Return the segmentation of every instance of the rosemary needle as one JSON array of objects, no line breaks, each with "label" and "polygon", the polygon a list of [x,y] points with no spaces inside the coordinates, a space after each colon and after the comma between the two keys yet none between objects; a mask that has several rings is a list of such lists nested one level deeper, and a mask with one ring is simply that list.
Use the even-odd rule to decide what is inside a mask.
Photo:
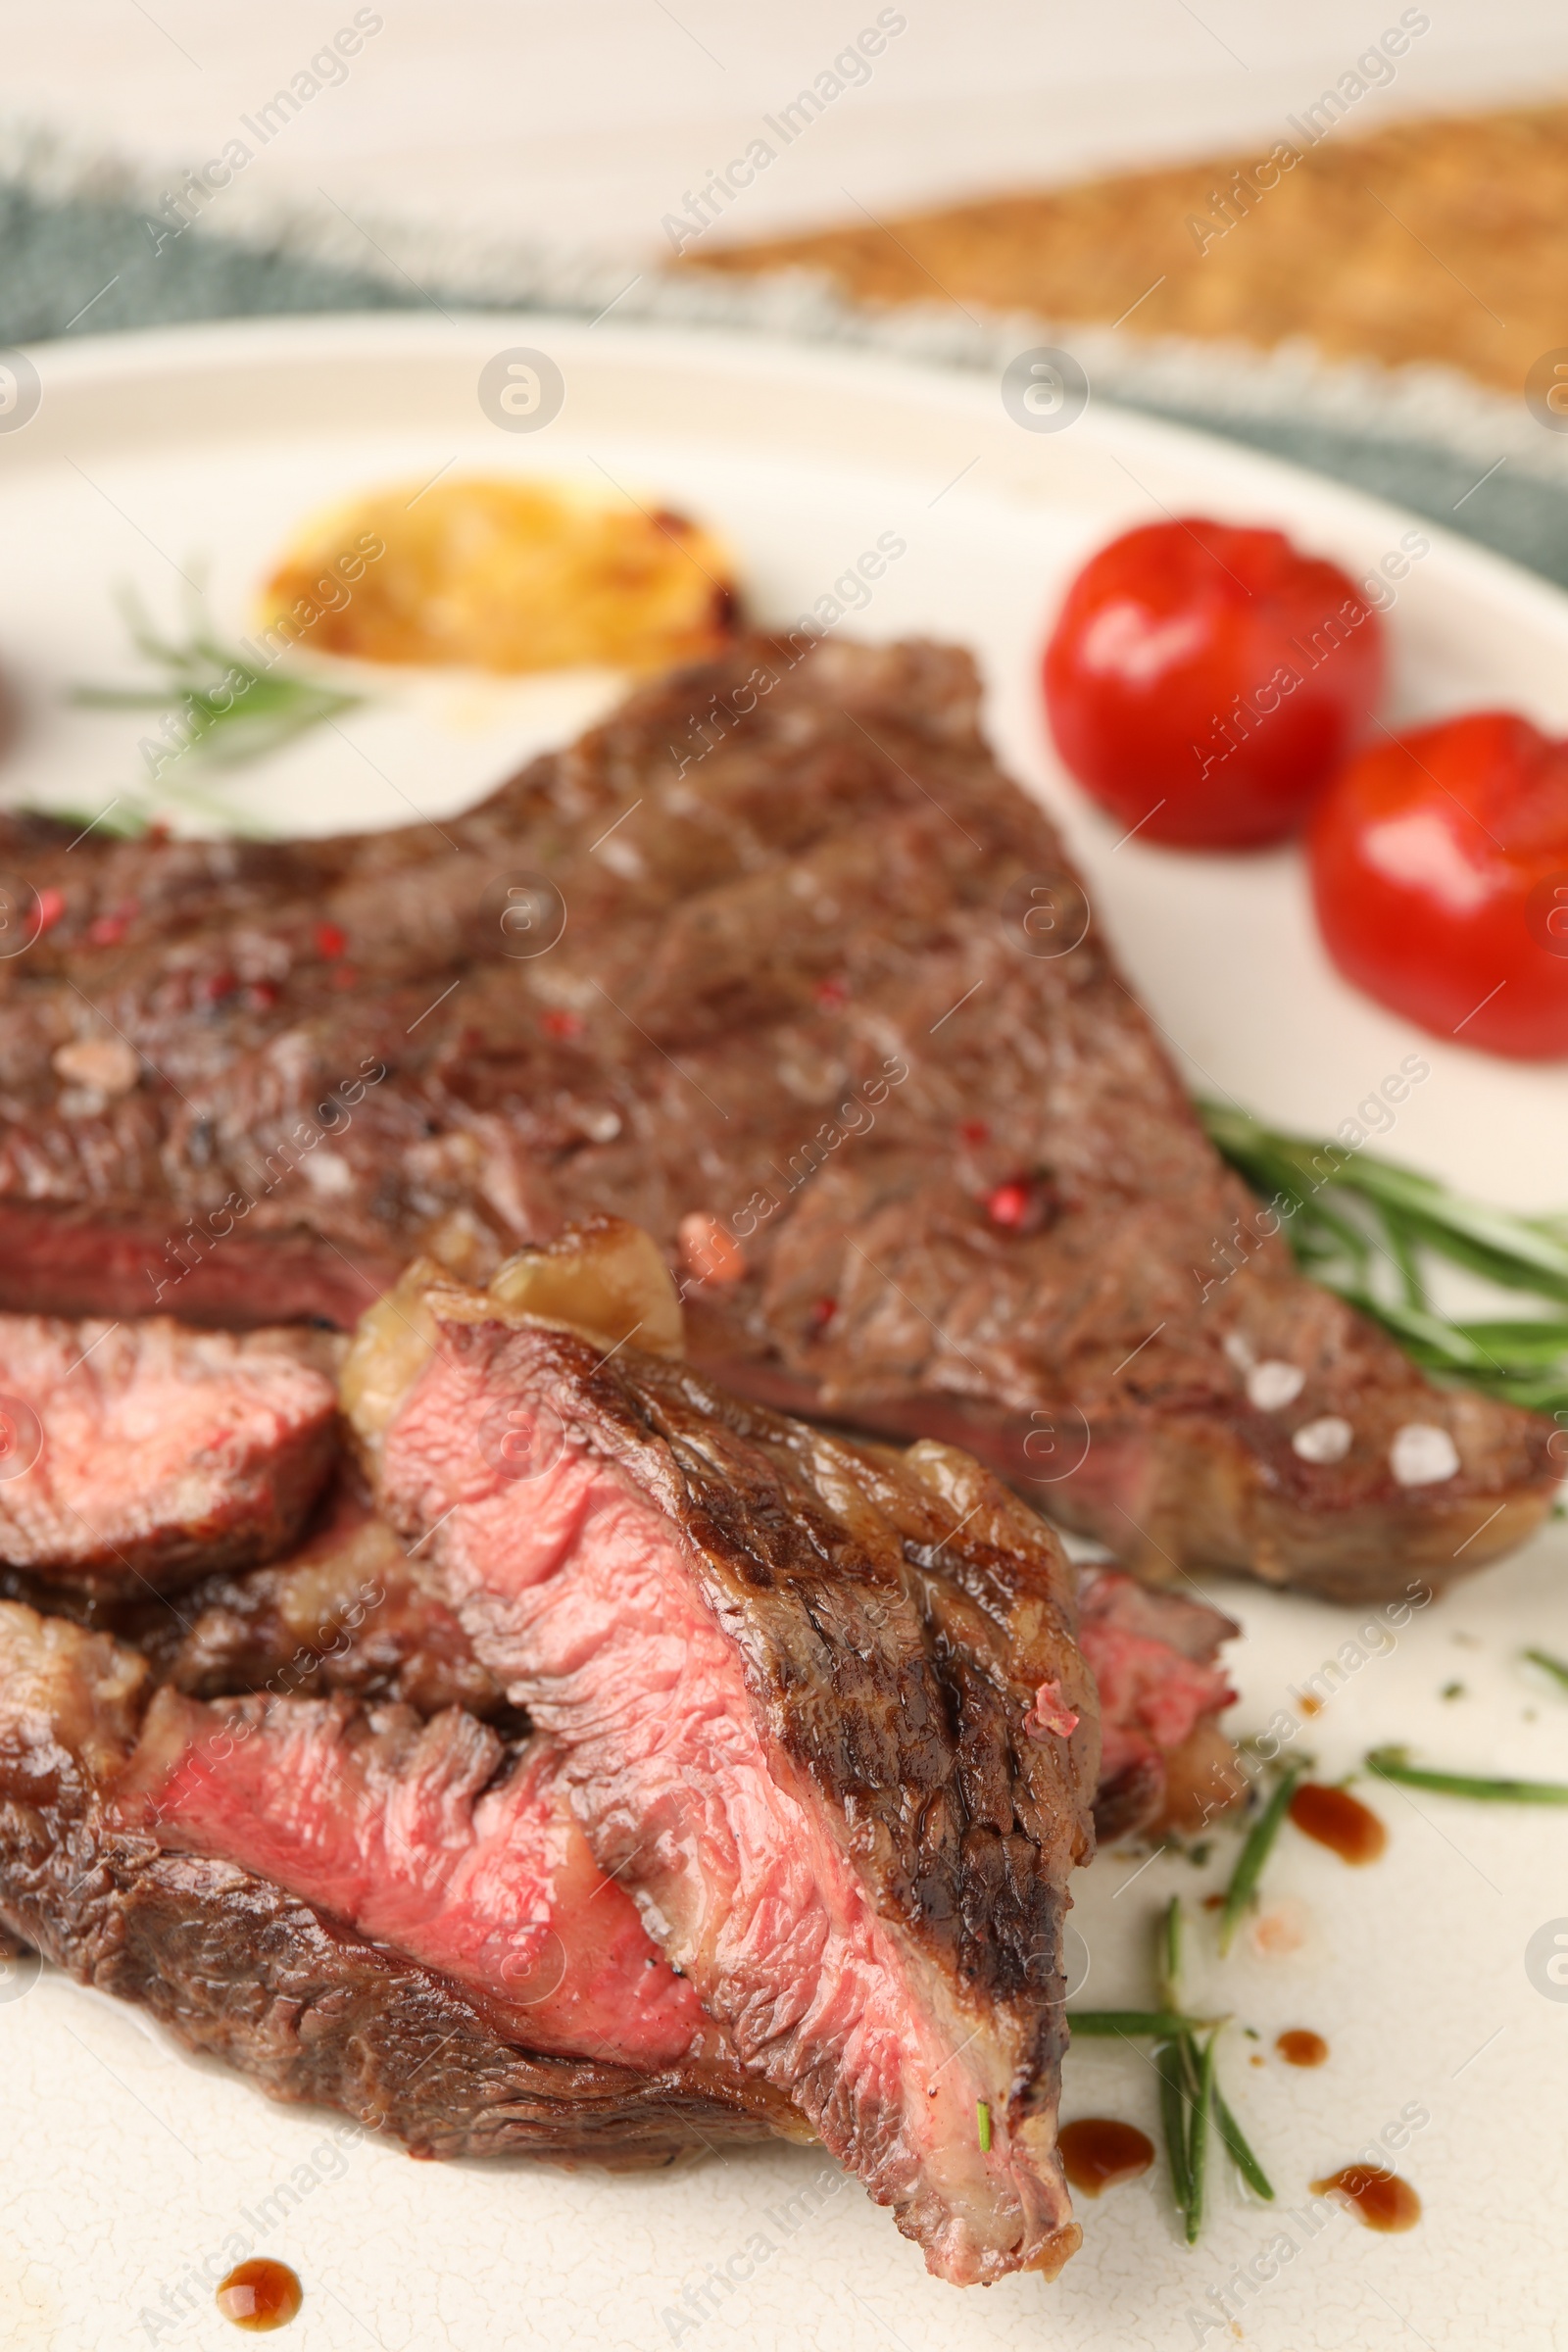
[{"label": "rosemary needle", "polygon": [[1386,1747],[1370,1751],[1365,1758],[1366,1768],[1377,1777],[1402,1786],[1478,1800],[1547,1805],[1568,1805],[1568,1784],[1478,1776],[1415,1767],[1406,1762],[1406,1751],[1398,1747]]},{"label": "rosemary needle", "polygon": [[1245,1841],[1226,1890],[1219,1923],[1219,1947],[1222,1954],[1228,1952],[1239,1918],[1255,1893],[1265,1864],[1301,1773],[1301,1767],[1293,1765],[1284,1772]]},{"label": "rosemary needle", "polygon": [[1188,2114],[1190,2100],[1185,2055],[1179,2038],[1159,2041],[1152,2056],[1159,2082],[1159,2100],[1163,2134],[1175,2204],[1185,2215],[1191,2206],[1192,2189],[1189,2160]]},{"label": "rosemary needle", "polygon": [[[1376,1320],[1426,1369],[1548,1414],[1568,1404],[1568,1227],[1562,1219],[1524,1217],[1468,1200],[1436,1181],[1366,1151],[1273,1130],[1233,1104],[1197,1104],[1211,1141],[1267,1203],[1254,1231],[1218,1251],[1208,1289],[1223,1283],[1267,1236],[1281,1232],[1305,1272]],[[1431,1303],[1426,1259],[1446,1259],[1504,1289],[1533,1295],[1556,1311],[1528,1318],[1451,1321]]]},{"label": "rosemary needle", "polygon": [[1214,2117],[1220,2135],[1235,2166],[1257,2195],[1268,2202],[1276,2196],[1272,2185],[1246,2138],[1216,2081],[1212,2092]]},{"label": "rosemary needle", "polygon": [[1167,2039],[1185,2032],[1207,2030],[1220,2021],[1212,2018],[1198,2018],[1164,2010],[1129,2010],[1070,2011],[1066,2012],[1066,2021],[1073,2037],[1111,2037]]},{"label": "rosemary needle", "polygon": [[1185,2231],[1188,2244],[1196,2243],[1200,2230],[1205,2198],[1207,2143],[1215,2086],[1214,2082],[1216,2031],[1210,2034],[1200,2059],[1190,2037],[1185,2037],[1189,2070],[1196,2059],[1198,2070],[1197,2091],[1190,2110],[1190,2134],[1188,2164],[1189,2194],[1185,2216]]},{"label": "rosemary needle", "polygon": [[1526,1659],[1542,1668],[1563,1686],[1568,1688],[1568,1663],[1538,1647],[1532,1646],[1526,1648],[1523,1654]]}]

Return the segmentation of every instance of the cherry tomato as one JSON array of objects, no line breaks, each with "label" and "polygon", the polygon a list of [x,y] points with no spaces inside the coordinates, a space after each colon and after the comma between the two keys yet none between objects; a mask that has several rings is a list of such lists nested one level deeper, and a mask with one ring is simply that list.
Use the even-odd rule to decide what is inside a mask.
[{"label": "cherry tomato", "polygon": [[1330,786],[1313,818],[1309,850],[1314,898],[1325,943],[1340,971],[1377,1000],[1438,1034],[1480,1049],[1526,1059],[1568,1055],[1568,742],[1550,740],[1521,716],[1491,710],[1448,720],[1367,750]]},{"label": "cherry tomato", "polygon": [[1194,517],[1135,529],[1097,553],[1070,586],[1044,659],[1044,698],[1062,760],[1098,802],[1143,838],[1192,848],[1250,848],[1278,840],[1297,829],[1316,794],[1360,739],[1385,683],[1384,636],[1377,613],[1351,580],[1333,564],[1300,554],[1280,531],[1239,528]]}]

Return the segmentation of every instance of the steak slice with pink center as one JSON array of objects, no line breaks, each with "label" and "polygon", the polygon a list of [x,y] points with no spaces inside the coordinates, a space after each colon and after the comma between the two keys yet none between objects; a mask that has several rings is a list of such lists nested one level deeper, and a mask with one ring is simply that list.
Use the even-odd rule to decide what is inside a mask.
[{"label": "steak slice with pink center", "polygon": [[619,2167],[667,2164],[685,2152],[730,2140],[802,2135],[793,2109],[766,2084],[710,2061],[631,2064],[539,2050],[516,2028],[519,2011],[391,1945],[356,1931],[326,1905],[299,1898],[233,1860],[168,1850],[158,1836],[117,1820],[110,1799],[134,1753],[149,1675],[144,1659],[108,1636],[0,1601],[0,1926],[86,1984],[143,2006],[190,2048],[226,2060],[276,2099],[339,2106],[369,2129],[396,2133],[416,2156],[522,2155]]},{"label": "steak slice with pink center", "polygon": [[906,1456],[853,1446],[729,1397],[685,1366],[513,1315],[481,1296],[439,1287],[424,1295],[435,1346],[383,1432],[379,1465],[383,1508],[435,1554],[481,1659],[560,1748],[573,1805],[599,1864],[635,1895],[653,1937],[691,1984],[744,2064],[783,2090],[946,2278],[967,2284],[1032,2266],[1053,2275],[1078,2242],[1054,2143],[1064,1993],[1059,1952],[1069,1869],[1089,1854],[1099,1732],[1094,1685],[1073,1642],[1073,1581],[1054,1537],[968,1458],[935,1446]]},{"label": "steak slice with pink center", "polygon": [[323,1351],[307,1333],[262,1329],[243,1336],[190,1329],[162,1317],[123,1325],[5,1315],[0,1317],[0,1560],[13,1567],[110,1596],[174,1589],[211,1570],[247,1566],[274,1557],[292,1542],[330,1469],[335,1449],[335,1394],[330,1380],[309,1358]]},{"label": "steak slice with pink center", "polygon": [[224,1706],[206,1705],[164,1688],[154,1697],[139,1745],[115,1797],[118,1817],[158,1837],[161,1846],[236,1862],[484,1996],[529,2047],[653,2069],[714,2051],[718,2042],[692,1989],[653,1949],[629,1896],[601,1874],[572,1813],[552,1743],[536,1738],[511,1758],[496,1733],[456,1707],[424,1723],[401,1704],[362,1713],[351,1701],[249,1698]]},{"label": "steak slice with pink center", "polygon": [[1101,1702],[1102,1755],[1094,1817],[1101,1841],[1136,1834],[1155,1837],[1164,1829],[1195,1832],[1237,1802],[1248,1787],[1233,1744],[1219,1727],[1218,1717],[1237,1699],[1217,1653],[1239,1627],[1204,1602],[1147,1589],[1115,1569],[1088,1570],[1080,1588],[1080,1642],[1096,1681]]}]

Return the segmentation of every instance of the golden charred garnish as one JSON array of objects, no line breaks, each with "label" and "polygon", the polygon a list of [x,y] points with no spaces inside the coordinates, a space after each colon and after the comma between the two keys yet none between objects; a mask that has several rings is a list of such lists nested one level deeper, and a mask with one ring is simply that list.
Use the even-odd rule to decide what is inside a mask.
[{"label": "golden charred garnish", "polygon": [[462,665],[512,674],[589,664],[651,672],[714,654],[734,631],[737,601],[731,559],[717,540],[690,519],[667,510],[652,513],[545,481],[464,476],[423,489],[414,482],[379,490],[308,523],[263,591],[264,624],[292,627],[311,651],[381,663]]}]

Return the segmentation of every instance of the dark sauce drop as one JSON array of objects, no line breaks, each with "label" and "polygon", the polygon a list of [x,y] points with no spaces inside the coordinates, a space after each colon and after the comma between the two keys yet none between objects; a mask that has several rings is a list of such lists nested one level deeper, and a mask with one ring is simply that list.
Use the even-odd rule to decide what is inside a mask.
[{"label": "dark sauce drop", "polygon": [[1411,2230],[1420,2218],[1422,2209],[1419,2195],[1412,2186],[1397,2176],[1364,2164],[1350,2165],[1336,2175],[1310,2183],[1314,2195],[1337,2194],[1349,2204],[1366,2227],[1380,2232],[1395,2233]]},{"label": "dark sauce drop", "polygon": [[1138,2177],[1151,2168],[1155,2153],[1152,2141],[1138,2129],[1111,2119],[1082,2118],[1061,2127],[1057,2142],[1067,2179],[1073,2187],[1090,2196],[1098,2196],[1103,2188]]},{"label": "dark sauce drop", "polygon": [[1281,2057],[1290,2065],[1301,2068],[1315,2068],[1325,2063],[1329,2055],[1329,2046],[1323,2037],[1311,2030],[1298,2029],[1285,2031],[1276,2039],[1275,2047]]},{"label": "dark sauce drop", "polygon": [[288,2266],[267,2257],[240,2262],[221,2281],[215,2296],[221,2315],[237,2327],[252,2331],[268,2331],[288,2325],[299,2314],[304,2296],[299,2278]]},{"label": "dark sauce drop", "polygon": [[1355,1865],[1367,1864],[1381,1856],[1387,1844],[1387,1831],[1381,1819],[1346,1789],[1304,1781],[1296,1788],[1289,1805],[1290,1818],[1303,1834],[1339,1854],[1344,1861]]}]

